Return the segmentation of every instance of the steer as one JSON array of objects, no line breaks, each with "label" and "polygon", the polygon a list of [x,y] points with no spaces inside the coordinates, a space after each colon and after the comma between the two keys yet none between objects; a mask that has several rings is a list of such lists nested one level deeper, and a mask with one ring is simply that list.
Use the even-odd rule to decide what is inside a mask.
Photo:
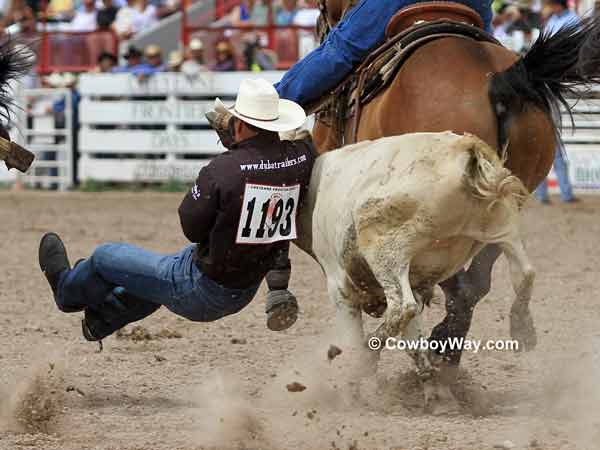
[{"label": "steer", "polygon": [[[487,244],[498,243],[508,259],[516,297],[511,310],[511,335],[527,350],[536,345],[536,336],[529,308],[534,272],[519,236],[518,223],[520,208],[528,193],[520,180],[504,167],[500,158],[488,145],[473,135],[461,135],[445,132],[408,134],[363,142],[321,155],[314,165],[308,198],[298,217],[299,237],[296,244],[311,255],[321,266],[326,276],[329,295],[336,307],[338,332],[351,347],[365,348],[361,310],[384,318],[383,322],[368,339],[378,338],[382,343],[389,337],[400,335],[406,340],[420,340],[422,334],[421,313],[436,285],[454,274]],[[411,355],[423,380],[430,380],[434,369],[427,354],[412,351]],[[429,388],[430,400],[450,392],[448,388]],[[426,404],[428,400],[428,388],[426,383]]]}]

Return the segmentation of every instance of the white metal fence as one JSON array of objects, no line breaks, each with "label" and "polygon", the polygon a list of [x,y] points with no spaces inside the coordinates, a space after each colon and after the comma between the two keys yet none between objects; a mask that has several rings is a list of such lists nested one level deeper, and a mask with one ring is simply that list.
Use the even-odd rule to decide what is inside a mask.
[{"label": "white metal fence", "polygon": [[[576,191],[600,193],[600,87],[591,92],[588,98],[575,103],[573,109],[573,117],[576,131],[571,130],[571,120],[569,116],[563,114],[563,138],[568,158],[569,176],[573,187]],[[555,175],[553,171],[550,175],[551,190],[557,191]]]},{"label": "white metal fence", "polygon": [[172,178],[183,179],[194,179],[200,167],[208,162],[212,156],[225,150],[218,143],[216,134],[209,126],[204,114],[213,108],[215,97],[233,101],[241,80],[250,76],[263,77],[274,83],[281,78],[282,72],[264,72],[253,74],[236,72],[228,73],[205,72],[194,78],[172,73],[158,74],[143,82],[128,74],[112,75],[84,75],[80,78],[79,87],[81,98],[79,109],[81,128],[79,134],[79,181],[90,179],[112,181],[161,181]]},{"label": "white metal fence", "polygon": [[36,157],[31,167],[26,174],[17,174],[14,170],[10,172],[0,170],[3,175],[0,181],[13,182],[18,179],[28,186],[36,188],[52,188],[62,190],[67,189],[73,185],[73,126],[72,92],[67,89],[23,89],[15,86],[15,92],[18,106],[15,110],[14,126],[10,129],[11,139],[35,153]]},{"label": "white metal fence", "polygon": [[[263,77],[274,83],[281,78],[283,72],[263,72],[255,74],[246,72],[217,73],[207,72],[193,79],[180,74],[158,74],[143,82],[128,74],[85,74],[80,77],[78,88],[81,96],[77,117],[80,123],[78,135],[79,159],[78,181],[92,180],[121,182],[142,181],[154,182],[173,179],[191,180],[210,158],[224,150],[218,143],[216,134],[209,127],[203,114],[212,108],[215,96],[232,102],[241,80],[248,77]],[[12,138],[36,153],[36,160],[27,175],[20,177],[24,182],[34,187],[67,189],[73,182],[73,116],[71,91],[54,89],[24,90],[21,96],[23,108],[18,115],[18,127],[11,131]],[[570,177],[576,192],[600,192],[600,88],[575,105],[576,133],[570,131],[568,117],[564,117],[565,130],[563,134],[569,161]],[[0,182],[15,180],[14,171],[0,170]],[[65,108],[62,113],[53,112],[53,104],[64,101]],[[555,175],[550,173],[550,189],[556,191]]]}]

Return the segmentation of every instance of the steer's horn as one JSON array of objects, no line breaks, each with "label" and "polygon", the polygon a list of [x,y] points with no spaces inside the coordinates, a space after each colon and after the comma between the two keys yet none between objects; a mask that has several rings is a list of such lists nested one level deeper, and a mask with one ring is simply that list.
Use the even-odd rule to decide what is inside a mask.
[{"label": "steer's horn", "polygon": [[34,160],[34,154],[17,144],[7,139],[0,137],[0,160],[4,160],[8,169],[15,168],[22,172],[26,172],[29,168]]}]

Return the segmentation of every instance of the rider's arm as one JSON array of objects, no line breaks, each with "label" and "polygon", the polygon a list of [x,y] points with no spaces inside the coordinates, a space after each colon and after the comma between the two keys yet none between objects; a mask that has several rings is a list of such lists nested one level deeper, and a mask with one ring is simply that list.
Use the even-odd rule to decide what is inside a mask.
[{"label": "rider's arm", "polygon": [[219,191],[218,186],[211,173],[212,169],[210,164],[201,169],[195,184],[188,192],[184,198],[178,210],[181,224],[183,232],[187,239],[195,243],[202,243],[207,241],[215,221],[219,203]]}]

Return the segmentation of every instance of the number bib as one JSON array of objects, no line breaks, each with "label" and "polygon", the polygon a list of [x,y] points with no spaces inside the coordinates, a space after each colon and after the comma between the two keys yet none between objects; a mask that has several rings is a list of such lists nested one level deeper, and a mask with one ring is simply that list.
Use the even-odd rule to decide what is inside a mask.
[{"label": "number bib", "polygon": [[285,240],[292,240],[297,237],[296,226],[296,216],[300,190],[300,185],[284,186],[275,186],[247,183],[245,187],[242,209],[238,228],[236,244],[267,244]]}]

